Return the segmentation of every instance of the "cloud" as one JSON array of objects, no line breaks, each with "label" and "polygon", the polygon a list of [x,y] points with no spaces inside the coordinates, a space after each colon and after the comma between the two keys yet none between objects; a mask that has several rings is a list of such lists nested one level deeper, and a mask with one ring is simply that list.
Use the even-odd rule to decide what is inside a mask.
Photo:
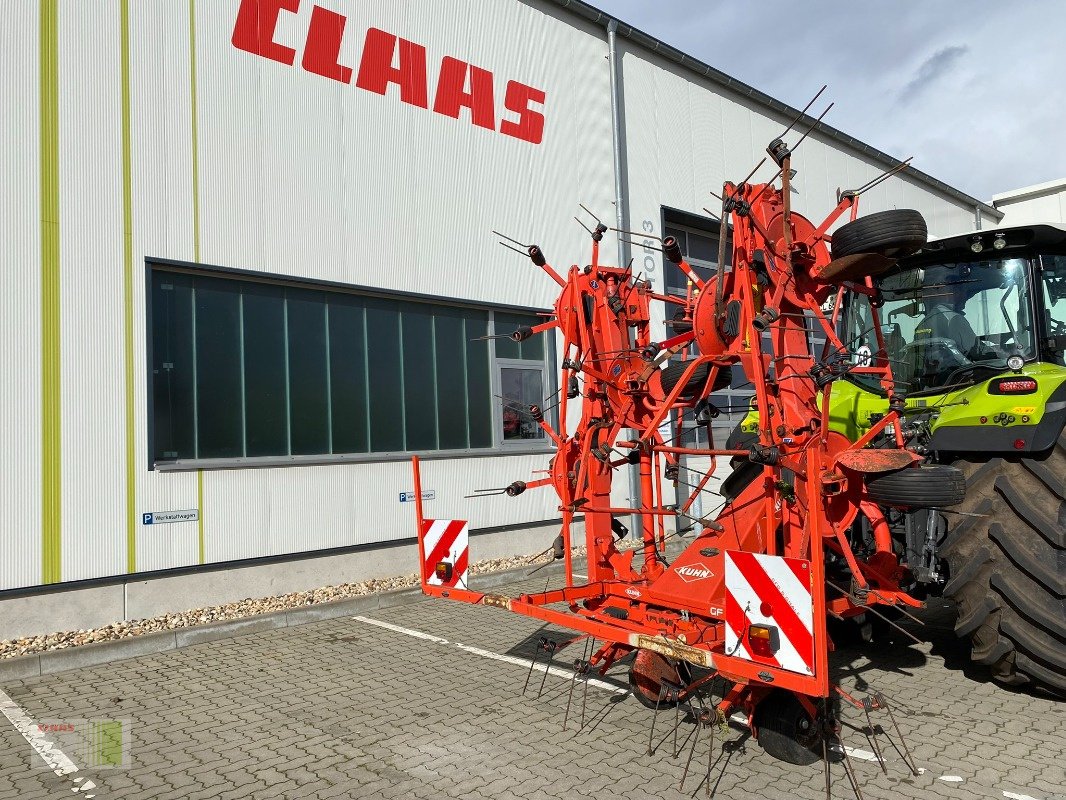
[{"label": "cloud", "polygon": [[738,79],[799,109],[823,83],[830,85],[822,100],[836,103],[825,122],[896,157],[915,156],[915,167],[980,199],[1023,186],[1066,177],[1066,149],[1056,145],[1066,117],[1066,48],[1061,47],[1061,32],[1066,26],[1066,3],[1056,0],[1010,3],[976,0],[963,13],[955,2],[842,3],[831,0],[810,0],[802,5],[802,25],[793,0],[762,0],[756,5],[726,0],[673,0],[665,4],[641,0],[590,0],[593,4]]},{"label": "cloud", "polygon": [[906,104],[912,101],[929,87],[950,71],[959,59],[969,52],[969,47],[962,45],[955,45],[940,49],[920,65],[914,76],[899,93],[898,102],[902,104]]}]

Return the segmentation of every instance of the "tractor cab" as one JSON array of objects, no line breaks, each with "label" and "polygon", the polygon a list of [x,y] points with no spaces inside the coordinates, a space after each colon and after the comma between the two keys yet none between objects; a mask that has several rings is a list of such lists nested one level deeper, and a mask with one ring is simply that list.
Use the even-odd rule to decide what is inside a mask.
[{"label": "tractor cab", "polygon": [[[1039,226],[971,234],[932,242],[917,255],[905,260],[880,279],[882,335],[900,390],[911,396],[942,392],[948,387],[975,383],[1009,370],[1018,363],[1049,362],[1062,365],[1066,343],[1066,227]],[[871,358],[878,348],[877,333],[870,326],[869,298],[859,295],[850,299],[841,339],[852,342],[858,359]]]},{"label": "tractor cab", "polygon": [[[886,357],[892,367],[896,388],[915,416],[923,415],[930,448],[961,452],[984,450],[1035,452],[1052,445],[1066,419],[1066,325],[1066,226],[1035,225],[967,234],[931,242],[917,254],[903,260],[877,280],[878,296],[851,295],[839,319],[841,340],[849,347],[856,365],[877,364]],[[873,377],[854,370],[847,378],[854,388],[884,397],[882,388]],[[872,326],[871,302],[880,304],[880,332]]]}]

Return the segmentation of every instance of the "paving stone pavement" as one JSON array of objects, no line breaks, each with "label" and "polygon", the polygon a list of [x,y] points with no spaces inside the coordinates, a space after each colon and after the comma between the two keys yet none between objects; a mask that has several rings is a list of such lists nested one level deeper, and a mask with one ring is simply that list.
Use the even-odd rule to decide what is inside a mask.
[{"label": "paving stone pavement", "polygon": [[[645,755],[652,713],[626,694],[626,667],[617,665],[604,679],[618,688],[589,688],[584,730],[577,730],[581,689],[577,689],[567,730],[562,729],[569,684],[566,677],[549,673],[541,696],[536,672],[524,697],[521,692],[530,654],[541,634],[563,639],[567,634],[516,614],[435,599],[375,612],[372,619],[393,629],[353,618],[276,630],[0,686],[32,720],[126,719],[130,761],[122,770],[81,768],[74,775],[55,776],[13,725],[0,716],[0,800],[45,797],[145,798],[515,798],[705,798],[707,739],[701,739],[683,793],[678,789],[688,751],[675,761],[668,737],[652,756]],[[880,690],[892,700],[900,724],[923,774],[912,778],[894,744],[882,735],[888,774],[871,761],[852,758],[865,798],[1066,798],[1066,703],[1002,689],[971,667],[943,609],[931,609],[927,627],[911,629],[930,641],[913,646],[897,634],[842,645],[832,657],[838,681],[850,691]],[[715,738],[709,787],[715,798],[824,798],[822,766],[796,767],[773,760],[737,726]],[[872,750],[858,713],[845,711],[845,744],[860,751]],[[839,761],[832,766],[834,798],[853,798]],[[511,588],[512,593],[544,589],[542,576]],[[660,715],[658,739],[668,736],[673,713]],[[565,649],[555,659],[562,670],[577,654]],[[684,742],[694,729],[686,722],[679,731]],[[874,720],[893,733],[887,716]]]}]

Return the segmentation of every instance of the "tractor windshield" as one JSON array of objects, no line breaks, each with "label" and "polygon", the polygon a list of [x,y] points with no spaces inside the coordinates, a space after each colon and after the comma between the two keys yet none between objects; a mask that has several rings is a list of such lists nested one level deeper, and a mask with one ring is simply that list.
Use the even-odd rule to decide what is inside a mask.
[{"label": "tractor windshield", "polygon": [[[991,372],[1006,369],[1006,358],[1017,353],[1027,359],[1034,356],[1027,259],[1000,258],[930,265],[886,275],[879,281],[884,300],[881,315],[882,332],[897,386],[907,394],[936,392],[986,379]],[[851,297],[841,338],[855,352],[858,363],[868,362],[878,349],[868,297],[857,295]],[[876,382],[856,375],[873,388]]]}]

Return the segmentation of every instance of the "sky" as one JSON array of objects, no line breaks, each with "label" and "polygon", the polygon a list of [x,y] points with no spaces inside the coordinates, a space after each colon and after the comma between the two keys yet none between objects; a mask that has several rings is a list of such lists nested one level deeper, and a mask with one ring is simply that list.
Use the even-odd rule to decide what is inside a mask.
[{"label": "sky", "polygon": [[596,7],[793,107],[802,109],[824,83],[830,86],[811,110],[818,112],[835,102],[825,122],[897,158],[914,157],[913,166],[987,203],[993,194],[1066,177],[1066,48],[1062,44],[1066,23],[1066,3],[1061,0],[1017,0],[1010,2],[931,0],[838,1],[730,0],[590,0]]}]

